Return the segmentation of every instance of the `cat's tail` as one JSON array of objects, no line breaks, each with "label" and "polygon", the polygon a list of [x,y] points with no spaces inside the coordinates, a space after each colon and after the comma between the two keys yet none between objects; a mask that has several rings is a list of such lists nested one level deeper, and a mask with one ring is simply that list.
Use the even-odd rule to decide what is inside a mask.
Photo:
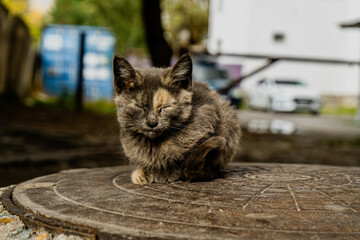
[{"label": "cat's tail", "polygon": [[195,151],[190,155],[186,162],[183,175],[184,180],[191,181],[205,181],[220,177],[222,168],[221,166],[215,166],[218,162],[218,158],[222,155],[225,150],[226,146],[226,138],[219,136],[211,137],[197,147]]},{"label": "cat's tail", "polygon": [[193,181],[205,181],[214,179],[222,176],[222,171],[228,163],[232,161],[240,149],[240,144],[241,130],[240,123],[237,117],[237,112],[233,107],[229,106],[229,103],[221,99],[219,106],[219,117],[220,119],[217,131],[215,136],[211,137],[197,147],[194,152],[190,155],[186,161],[184,171],[184,180]]},{"label": "cat's tail", "polygon": [[238,154],[241,148],[240,146],[241,130],[240,122],[237,116],[237,112],[235,108],[231,106],[229,102],[221,100],[224,101],[220,105],[220,123],[218,131],[218,135],[224,137],[226,140],[226,144],[222,156],[217,159],[219,162],[223,169],[229,162],[233,161],[234,157]]}]

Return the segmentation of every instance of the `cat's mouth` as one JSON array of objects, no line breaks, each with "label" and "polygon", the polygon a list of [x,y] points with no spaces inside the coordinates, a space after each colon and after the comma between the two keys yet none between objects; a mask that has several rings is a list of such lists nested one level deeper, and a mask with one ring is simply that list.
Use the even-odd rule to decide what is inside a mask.
[{"label": "cat's mouth", "polygon": [[148,137],[150,138],[154,138],[160,135],[163,132],[159,129],[143,129],[143,134]]},{"label": "cat's mouth", "polygon": [[159,132],[159,129],[143,129],[144,132]]}]

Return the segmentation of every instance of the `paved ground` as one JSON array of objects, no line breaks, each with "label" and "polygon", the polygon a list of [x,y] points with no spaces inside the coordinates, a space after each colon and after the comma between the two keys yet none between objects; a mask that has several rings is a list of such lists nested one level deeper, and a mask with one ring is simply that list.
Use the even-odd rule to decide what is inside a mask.
[{"label": "paved ground", "polygon": [[[153,184],[142,186],[135,185],[130,182],[130,169],[124,166],[108,168],[70,170],[28,181],[16,186],[12,194],[12,199],[15,204],[11,211],[17,212],[30,223],[45,227],[53,232],[66,231],[86,235],[90,238],[108,239],[135,238],[185,239],[189,238],[204,239],[360,239],[360,168],[337,167],[313,165],[253,164],[236,163],[229,167],[225,178],[212,181],[195,183],[177,182],[170,184]],[[9,207],[12,203],[7,202],[5,206]]]},{"label": "paved ground", "polygon": [[289,131],[288,133],[292,134],[292,133],[304,135],[321,135],[325,137],[360,137],[360,125],[354,121],[353,116],[331,116],[303,114],[285,113],[280,113],[256,111],[251,111],[245,110],[238,113],[238,116],[243,125],[251,128],[255,131],[266,132],[276,131],[278,133]]}]

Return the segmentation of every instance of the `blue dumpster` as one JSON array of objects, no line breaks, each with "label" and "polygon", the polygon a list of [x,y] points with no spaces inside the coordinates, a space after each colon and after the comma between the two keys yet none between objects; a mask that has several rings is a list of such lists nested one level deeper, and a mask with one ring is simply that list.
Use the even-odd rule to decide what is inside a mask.
[{"label": "blue dumpster", "polygon": [[80,44],[81,33],[85,34],[83,62],[83,81],[84,97],[86,101],[109,100],[113,97],[112,74],[112,60],[115,48],[115,39],[113,34],[105,28],[67,25],[50,25],[43,30],[41,41],[40,52],[42,63],[43,86],[45,93],[55,96],[60,96],[64,95],[71,96],[75,95],[77,85],[80,59]]}]

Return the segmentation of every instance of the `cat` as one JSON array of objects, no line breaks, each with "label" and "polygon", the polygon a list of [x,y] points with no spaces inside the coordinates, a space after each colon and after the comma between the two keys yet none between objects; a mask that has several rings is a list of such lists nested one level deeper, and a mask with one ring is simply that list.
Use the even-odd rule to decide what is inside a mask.
[{"label": "cat", "polygon": [[188,52],[180,58],[172,68],[160,68],[136,69],[123,57],[116,55],[113,60],[114,83],[114,100],[117,110],[117,119],[120,126],[120,141],[125,154],[135,169],[131,175],[131,179],[134,184],[160,183],[173,182],[178,180],[189,181],[205,181],[214,179],[221,176],[222,171],[228,162],[232,161],[239,148],[241,132],[235,109],[217,93],[209,88],[207,84],[193,81],[192,76],[192,59]]}]

